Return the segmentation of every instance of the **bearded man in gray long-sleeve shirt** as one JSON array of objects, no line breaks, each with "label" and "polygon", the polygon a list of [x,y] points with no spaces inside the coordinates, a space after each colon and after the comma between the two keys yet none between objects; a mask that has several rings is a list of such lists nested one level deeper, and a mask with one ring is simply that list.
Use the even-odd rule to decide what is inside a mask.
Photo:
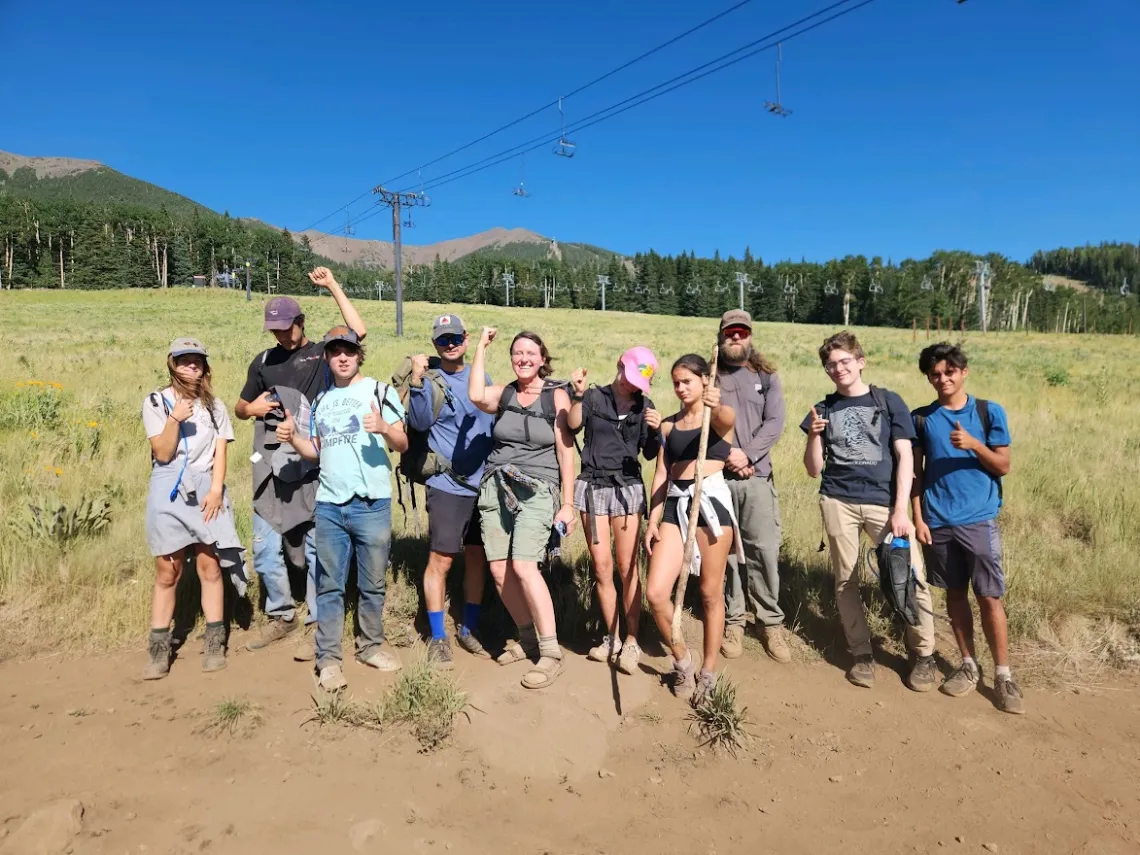
[{"label": "bearded man in gray long-sleeve shirt", "polygon": [[779,590],[778,560],[781,536],[778,496],[774,485],[770,452],[783,430],[785,417],[783,393],[779,375],[752,343],[752,317],[742,310],[730,310],[721,317],[718,379],[723,403],[731,406],[736,414],[734,446],[728,458],[725,471],[743,541],[745,560],[743,568],[734,555],[730,556],[725,579],[726,616],[721,653],[729,659],[741,656],[746,610],[751,610],[766,650],[772,659],[782,663],[790,661],[790,652],[784,636],[783,615],[778,602]]}]

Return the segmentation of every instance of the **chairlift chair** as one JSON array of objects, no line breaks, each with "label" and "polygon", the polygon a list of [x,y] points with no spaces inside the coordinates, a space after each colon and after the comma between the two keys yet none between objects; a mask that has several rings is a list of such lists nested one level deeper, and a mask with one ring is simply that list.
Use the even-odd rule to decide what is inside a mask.
[{"label": "chairlift chair", "polygon": [[776,101],[765,101],[765,107],[771,114],[786,118],[792,111],[784,107],[781,100],[780,70],[782,62],[782,43],[777,43],[778,55],[776,66],[776,80],[777,96]]},{"label": "chairlift chair", "polygon": [[567,158],[572,158],[576,153],[576,144],[566,139],[566,132],[564,114],[562,104],[562,97],[560,96],[558,103],[558,108],[560,116],[561,128],[560,139],[553,149],[553,153],[559,156]]},{"label": "chairlift chair", "polygon": [[525,153],[520,160],[520,182],[517,188],[513,190],[513,194],[521,198],[527,197],[531,194],[525,189]]}]

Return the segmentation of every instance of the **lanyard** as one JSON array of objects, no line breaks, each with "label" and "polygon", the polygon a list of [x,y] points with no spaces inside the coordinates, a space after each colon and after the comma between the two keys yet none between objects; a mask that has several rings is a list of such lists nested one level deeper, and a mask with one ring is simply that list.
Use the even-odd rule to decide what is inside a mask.
[{"label": "lanyard", "polygon": [[[189,455],[188,440],[181,422],[179,422],[179,435],[183,445],[184,456],[181,469],[176,482],[169,495],[169,499],[172,503],[176,498],[186,470]],[[172,411],[174,406],[163,396],[162,400],[167,409],[168,416]]]}]

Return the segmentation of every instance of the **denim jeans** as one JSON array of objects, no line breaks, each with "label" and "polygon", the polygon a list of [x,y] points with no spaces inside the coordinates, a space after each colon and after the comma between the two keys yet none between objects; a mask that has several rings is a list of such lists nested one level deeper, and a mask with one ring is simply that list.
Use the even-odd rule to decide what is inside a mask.
[{"label": "denim jeans", "polygon": [[341,643],[345,613],[345,590],[351,559],[356,555],[359,598],[357,612],[359,631],[356,641],[357,658],[365,658],[385,640],[382,617],[386,590],[386,576],[391,536],[391,504],[389,499],[364,499],[357,497],[341,505],[318,501],[315,512],[317,553],[321,569],[318,581],[318,624],[316,636],[317,669],[342,663]]},{"label": "denim jeans", "polygon": [[[296,613],[283,546],[283,536],[254,512],[253,519],[253,564],[266,591],[265,612],[270,618],[292,620]],[[310,528],[305,538],[304,548],[306,563],[306,600],[308,607],[307,626],[317,621],[317,593],[318,559],[315,542],[315,528]]]}]

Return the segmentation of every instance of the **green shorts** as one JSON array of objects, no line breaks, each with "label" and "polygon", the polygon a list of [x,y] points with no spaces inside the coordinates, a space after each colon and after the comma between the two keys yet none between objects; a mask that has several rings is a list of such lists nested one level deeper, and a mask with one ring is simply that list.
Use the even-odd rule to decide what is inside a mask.
[{"label": "green shorts", "polygon": [[553,488],[544,483],[535,489],[513,482],[512,489],[519,503],[517,513],[513,514],[509,511],[496,478],[488,478],[482,485],[478,499],[485,553],[488,561],[505,560],[511,558],[522,561],[544,561],[555,514]]}]

